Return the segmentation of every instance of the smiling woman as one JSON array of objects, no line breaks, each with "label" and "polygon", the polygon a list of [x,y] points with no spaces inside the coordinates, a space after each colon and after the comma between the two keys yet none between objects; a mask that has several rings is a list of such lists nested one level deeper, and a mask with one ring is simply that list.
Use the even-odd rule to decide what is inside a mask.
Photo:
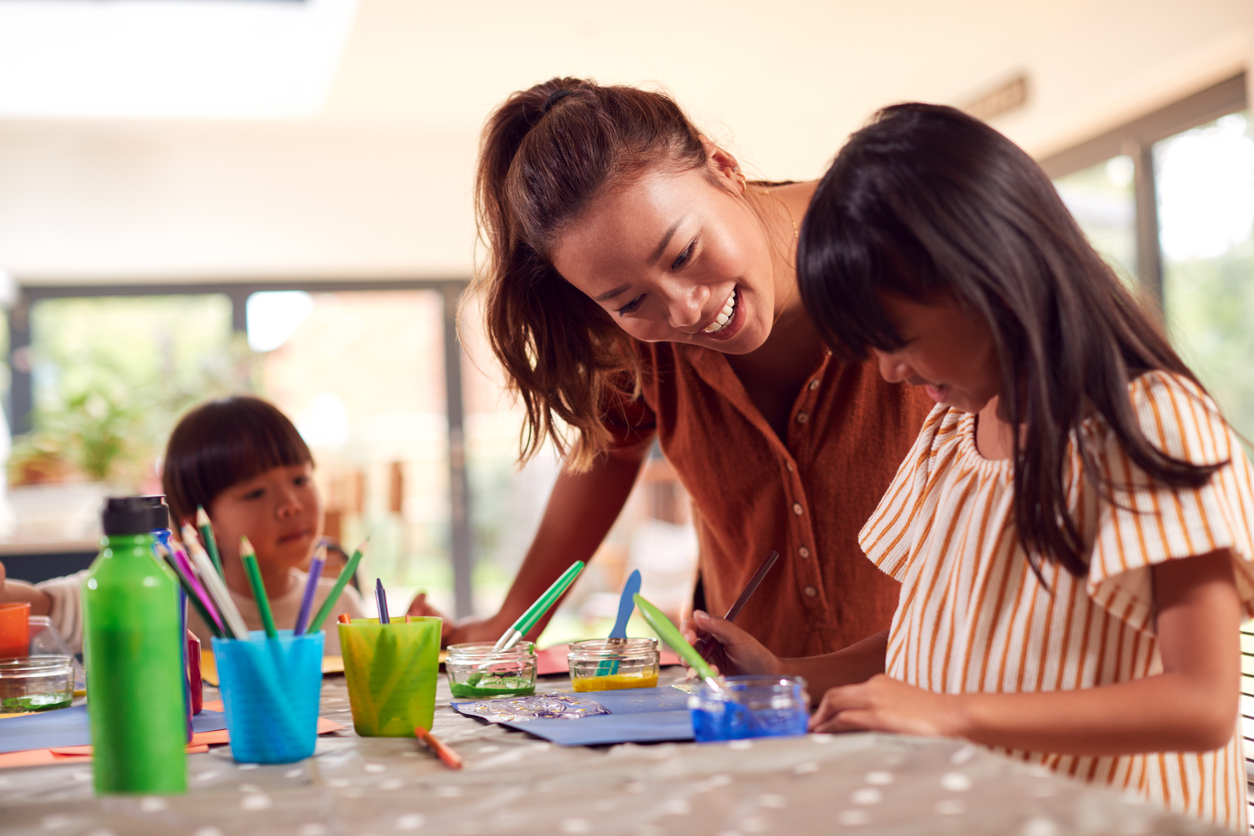
[{"label": "smiling woman", "polygon": [[602,86],[582,79],[555,79],[511,96],[489,119],[482,144],[477,197],[481,228],[491,259],[479,282],[491,346],[527,411],[521,457],[526,460],[548,440],[567,458],[537,533],[501,609],[488,619],[461,623],[448,641],[494,640],[572,561],[589,559],[618,515],[655,438],[692,498],[700,551],[695,603],[722,610],[731,604],[768,551],[785,555],[738,621],[776,651],[788,655],[836,650],[886,627],[896,602],[898,586],[863,557],[855,537],[915,436],[931,403],[923,396],[883,382],[871,363],[841,363],[830,356],[797,298],[794,259],[797,231],[815,184],[751,184],[733,155],[704,137],[667,96],[629,86]]}]

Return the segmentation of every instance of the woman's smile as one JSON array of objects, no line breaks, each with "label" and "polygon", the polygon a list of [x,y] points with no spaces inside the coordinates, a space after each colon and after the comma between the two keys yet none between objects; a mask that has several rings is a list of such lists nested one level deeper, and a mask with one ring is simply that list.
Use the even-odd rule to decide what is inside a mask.
[{"label": "woman's smile", "polygon": [[745,321],[743,306],[737,303],[739,298],[737,291],[734,289],[713,321],[693,337],[704,337],[719,341],[731,339],[739,332]]}]

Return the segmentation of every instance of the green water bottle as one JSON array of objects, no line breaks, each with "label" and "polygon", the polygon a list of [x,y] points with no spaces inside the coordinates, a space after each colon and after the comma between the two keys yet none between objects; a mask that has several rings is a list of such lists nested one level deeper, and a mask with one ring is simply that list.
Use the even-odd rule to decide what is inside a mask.
[{"label": "green water bottle", "polygon": [[102,514],[104,537],[101,551],[83,583],[84,648],[96,794],[179,794],[187,791],[186,739],[180,623],[176,580],[170,570],[155,558],[149,503],[140,497],[108,498]]}]

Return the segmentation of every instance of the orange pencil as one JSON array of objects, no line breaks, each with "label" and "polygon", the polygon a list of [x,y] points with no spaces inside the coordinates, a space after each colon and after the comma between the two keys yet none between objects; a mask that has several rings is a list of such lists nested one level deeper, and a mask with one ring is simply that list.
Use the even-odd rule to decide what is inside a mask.
[{"label": "orange pencil", "polygon": [[415,735],[419,740],[433,750],[443,763],[451,769],[461,769],[463,765],[463,759],[442,741],[422,727],[415,727]]},{"label": "orange pencil", "polygon": [[341,613],[338,617],[338,622],[346,624],[351,624],[351,620],[350,616],[346,613]]}]

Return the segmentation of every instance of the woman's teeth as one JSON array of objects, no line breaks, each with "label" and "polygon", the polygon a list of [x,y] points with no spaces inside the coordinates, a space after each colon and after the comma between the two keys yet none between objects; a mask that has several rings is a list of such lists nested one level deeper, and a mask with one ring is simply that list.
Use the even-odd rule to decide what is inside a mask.
[{"label": "woman's teeth", "polygon": [[734,289],[717,318],[703,332],[707,334],[713,334],[722,330],[730,321],[734,312],[736,294]]}]

